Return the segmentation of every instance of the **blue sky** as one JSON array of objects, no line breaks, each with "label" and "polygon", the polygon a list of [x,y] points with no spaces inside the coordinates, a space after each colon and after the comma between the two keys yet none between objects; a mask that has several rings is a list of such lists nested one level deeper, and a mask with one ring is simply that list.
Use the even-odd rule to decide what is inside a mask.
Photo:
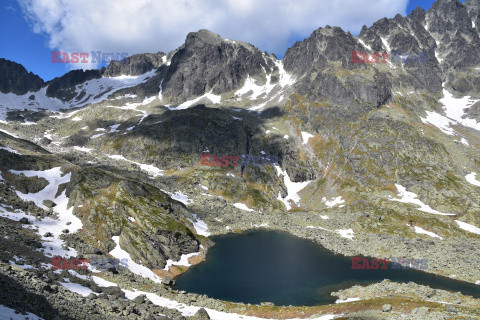
[{"label": "blue sky", "polygon": [[[84,0],[79,2],[79,6],[63,6],[61,0],[52,0],[50,6],[43,7],[33,0],[2,0],[0,7],[0,43],[0,57],[20,63],[29,71],[39,75],[46,81],[61,75],[70,70],[69,64],[51,63],[51,49],[63,50],[70,52],[89,52],[93,50],[101,50],[105,52],[127,52],[131,54],[142,52],[168,51],[174,49],[183,42],[187,32],[205,28],[218,33],[224,37],[251,42],[262,50],[273,52],[281,57],[289,46],[298,40],[302,40],[318,27],[327,25],[337,25],[357,35],[363,23],[369,26],[381,17],[393,17],[395,13],[408,14],[418,6],[426,10],[433,4],[434,0],[379,0],[364,1],[371,6],[379,9],[349,9],[350,5],[344,3],[351,0],[329,0],[322,5],[330,8],[315,7],[321,0],[297,0],[305,2],[305,10],[293,10],[287,6],[287,0],[276,0],[285,4],[285,9],[278,5],[272,16],[263,16],[258,12],[264,12],[275,0],[256,1],[244,0],[230,0],[229,5],[219,8],[207,0],[203,0],[202,7],[195,8],[195,3],[185,0],[185,5],[193,12],[198,11],[201,16],[205,16],[205,6],[212,16],[207,20],[203,20],[192,13],[186,16],[184,8],[177,12],[171,0],[163,0],[150,3],[150,8],[128,8],[133,2],[125,3],[125,7],[115,7],[113,0]],[[165,11],[165,7],[170,9],[163,19],[167,24],[170,16],[177,21],[184,21],[182,25],[159,24],[155,16],[148,15],[150,11]],[[136,13],[145,18],[135,24],[127,19]],[[162,8],[152,8],[153,4],[164,1]],[[219,13],[224,14],[227,18],[219,18]],[[87,10],[90,3],[95,10]],[[332,16],[331,11],[342,13]],[[66,17],[71,18],[68,23],[64,23]],[[289,19],[283,18],[282,14],[293,18]],[[250,25],[251,29],[245,29],[244,25]],[[127,20],[125,25],[117,22]],[[149,0],[142,0],[143,2],[148,4]],[[264,2],[266,8],[261,8]]]}]

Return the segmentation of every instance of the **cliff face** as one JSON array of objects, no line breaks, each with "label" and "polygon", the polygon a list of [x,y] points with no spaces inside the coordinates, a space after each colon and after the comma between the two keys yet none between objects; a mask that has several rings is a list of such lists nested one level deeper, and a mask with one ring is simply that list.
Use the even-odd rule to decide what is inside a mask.
[{"label": "cliff face", "polygon": [[265,81],[265,75],[271,73],[275,67],[273,62],[265,57],[263,53],[250,44],[224,39],[218,35],[206,30],[201,30],[197,32],[188,34],[185,42],[173,55],[162,85],[164,95],[173,101],[177,102],[211,92],[216,95],[240,88],[247,76],[258,77],[260,81]]},{"label": "cliff face", "polygon": [[24,94],[30,91],[34,92],[40,89],[44,85],[44,81],[40,77],[36,75],[31,72],[30,73],[20,64],[1,58],[0,59],[0,92],[5,93],[11,92],[15,94],[20,95]]}]

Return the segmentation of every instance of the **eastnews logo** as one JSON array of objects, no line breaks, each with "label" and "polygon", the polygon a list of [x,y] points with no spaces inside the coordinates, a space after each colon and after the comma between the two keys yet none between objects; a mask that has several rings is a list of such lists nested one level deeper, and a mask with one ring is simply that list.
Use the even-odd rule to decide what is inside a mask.
[{"label": "eastnews logo", "polygon": [[352,257],[352,263],[351,268],[356,270],[360,269],[364,270],[379,269],[389,269],[389,263],[391,263],[390,269],[408,269],[412,268],[419,269],[423,270],[428,269],[428,259],[414,259],[400,258],[382,259],[372,258],[372,259],[360,257]]},{"label": "eastnews logo", "polygon": [[351,63],[388,63],[388,58],[391,57],[391,63],[414,64],[426,64],[428,61],[428,52],[423,52],[419,54],[397,51],[392,51],[390,57],[390,54],[386,52],[377,52],[369,53],[358,51],[351,51],[352,59]]},{"label": "eastnews logo", "polygon": [[248,166],[254,166],[269,165],[273,166],[278,165],[278,156],[259,156],[247,155],[233,156],[229,155],[217,156],[213,156],[209,154],[202,154],[201,165],[204,166],[237,166],[239,165],[243,167]]},{"label": "eastnews logo", "polygon": [[91,51],[91,55],[87,52],[73,52],[73,53],[57,51],[51,51],[52,58],[51,63],[89,63],[96,64],[105,63],[107,64],[112,61],[118,61],[124,63],[128,63],[128,53],[125,52],[121,53],[103,53],[100,51]]},{"label": "eastnews logo", "polygon": [[52,266],[51,269],[75,270],[82,269],[88,269],[88,264],[97,269],[104,269],[106,270],[114,268],[119,270],[127,268],[127,264],[128,260],[124,259],[118,260],[120,259],[104,258],[96,257],[89,259],[80,259],[76,258],[68,259],[60,257],[52,257],[51,262]]}]

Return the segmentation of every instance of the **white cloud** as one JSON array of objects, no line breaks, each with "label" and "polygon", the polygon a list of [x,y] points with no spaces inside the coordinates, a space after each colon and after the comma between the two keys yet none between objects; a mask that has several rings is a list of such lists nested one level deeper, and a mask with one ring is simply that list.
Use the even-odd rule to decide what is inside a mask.
[{"label": "white cloud", "polygon": [[309,36],[311,32],[321,26],[338,26],[357,34],[364,23],[368,25],[383,17],[393,17],[396,13],[405,14],[408,0],[228,0],[222,1],[210,0],[30,0],[19,0],[25,14],[32,23],[34,31],[48,35],[50,48],[71,52],[88,52],[99,49],[103,52],[127,52],[131,55],[144,52],[171,51],[183,43],[187,33],[204,28],[220,34],[222,37],[249,42],[261,49],[283,55],[288,47],[291,39],[302,39]]}]

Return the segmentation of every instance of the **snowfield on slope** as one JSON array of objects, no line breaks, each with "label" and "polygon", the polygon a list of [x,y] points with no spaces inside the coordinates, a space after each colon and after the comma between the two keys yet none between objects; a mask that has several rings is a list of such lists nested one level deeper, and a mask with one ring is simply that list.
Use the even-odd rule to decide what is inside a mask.
[{"label": "snowfield on slope", "polygon": [[198,104],[200,102],[204,100],[208,100],[212,103],[215,104],[219,104],[221,101],[221,96],[212,94],[211,90],[210,92],[206,93],[203,95],[198,97],[191,100],[186,101],[176,107],[166,107],[170,110],[182,110],[187,109]]},{"label": "snowfield on slope", "polygon": [[122,249],[119,242],[121,238],[118,236],[113,236],[112,239],[116,244],[116,246],[113,250],[108,253],[115,258],[121,260],[125,258],[127,267],[131,272],[141,276],[149,279],[157,283],[161,283],[161,278],[148,268],[133,261],[129,253]]},{"label": "snowfield on slope", "polygon": [[[414,226],[414,229],[415,233],[420,234],[424,234],[434,238],[444,239],[443,238],[432,232],[426,230],[420,227],[416,226]],[[407,226],[410,226],[410,224],[407,224]]]},{"label": "snowfield on slope", "polygon": [[246,205],[243,203],[236,203],[232,205],[239,209],[246,211],[253,212],[254,210],[250,208]]},{"label": "snowfield on slope", "polygon": [[2,305],[0,305],[0,314],[3,319],[10,320],[44,320],[44,319],[35,315],[31,313],[27,313],[24,315],[20,313],[19,313],[15,310]]},{"label": "snowfield on slope", "polygon": [[341,196],[337,196],[339,197],[334,198],[331,200],[327,200],[326,197],[324,197],[322,198],[322,202],[327,206],[331,208],[337,205],[339,205],[339,207],[343,207],[344,206],[343,203],[345,203]]},{"label": "snowfield on slope", "polygon": [[66,288],[70,291],[81,295],[84,297],[86,297],[92,293],[98,295],[89,288],[86,287],[76,283],[66,282],[59,282],[62,286]]},{"label": "snowfield on slope", "polygon": [[[36,193],[23,193],[16,191],[17,195],[24,201],[33,201],[37,206],[46,210],[48,209],[43,203],[44,200],[50,200],[57,204],[52,210],[58,215],[58,219],[46,217],[41,220],[37,220],[33,217],[21,211],[12,212],[0,207],[0,214],[10,219],[19,220],[24,217],[28,219],[31,224],[26,227],[36,229],[41,237],[42,243],[46,248],[44,253],[48,256],[58,256],[69,257],[76,256],[77,252],[73,248],[64,249],[64,242],[59,236],[63,234],[63,230],[68,229],[70,233],[74,233],[81,229],[83,225],[80,219],[73,214],[73,207],[68,208],[68,198],[63,191],[60,195],[56,196],[60,185],[70,182],[71,173],[64,174],[61,170],[61,167],[56,167],[51,169],[43,171],[22,171],[10,170],[11,173],[19,175],[22,174],[28,177],[40,177],[46,179],[49,184],[43,189]],[[52,233],[51,237],[44,236],[48,232]]]},{"label": "snowfield on slope", "polygon": [[[0,93],[0,120],[6,120],[6,114],[8,110],[39,109],[43,109],[51,111],[57,111],[99,102],[106,99],[106,96],[121,89],[137,85],[146,81],[155,75],[155,69],[142,75],[134,76],[103,77],[99,79],[93,79],[80,84],[75,87],[75,97],[85,91],[85,98],[77,102],[64,102],[56,98],[51,98],[46,95],[47,86],[36,92],[28,92],[23,95],[17,95],[13,93]],[[30,99],[31,95],[35,97],[33,100]],[[70,117],[75,113],[70,113],[68,117]],[[74,98],[72,101],[76,101]]]},{"label": "snowfield on slope", "polygon": [[473,172],[465,176],[466,180],[471,184],[476,186],[480,186],[480,180],[479,182],[476,178],[477,173],[475,172]]},{"label": "snowfield on slope", "polygon": [[398,191],[400,198],[398,199],[390,198],[391,201],[395,201],[409,204],[413,204],[418,206],[420,207],[416,208],[418,210],[429,213],[433,214],[442,215],[455,215],[457,214],[448,213],[444,213],[437,211],[433,209],[429,206],[425,204],[419,199],[417,199],[418,195],[412,192],[407,191],[406,188],[401,185],[397,184],[395,184],[396,187]]},{"label": "snowfield on slope", "polygon": [[284,198],[281,197],[281,193],[279,192],[277,199],[284,203],[285,206],[288,212],[292,207],[289,202],[298,203],[301,199],[298,193],[306,187],[312,180],[301,182],[292,182],[287,172],[283,170],[280,166],[276,165],[275,168],[277,172],[277,175],[279,178],[282,174],[284,178],[284,183],[287,189],[287,196]]},{"label": "snowfield on slope", "polygon": [[[144,164],[127,159],[122,155],[108,155],[109,158],[116,160],[125,161],[136,165],[139,166],[142,171],[144,171],[149,174],[151,178],[155,178],[159,176],[163,176],[163,174],[164,170],[162,170],[152,165]],[[81,149],[76,149],[79,150]]]},{"label": "snowfield on slope", "polygon": [[443,97],[438,101],[443,105],[443,109],[445,116],[433,111],[427,111],[427,116],[421,118],[423,123],[429,123],[435,126],[447,135],[454,135],[455,131],[450,126],[458,124],[480,131],[480,123],[475,120],[476,119],[467,118],[465,114],[469,108],[480,100],[473,99],[469,96],[465,96],[460,98],[455,98],[449,91],[444,88],[443,91]]},{"label": "snowfield on slope", "polygon": [[202,235],[207,237],[211,235],[210,234],[207,224],[202,220],[195,214],[192,213],[193,218],[194,216],[195,221],[188,219],[194,226],[195,230],[197,234]]},{"label": "snowfield on slope", "polygon": [[11,153],[19,155],[21,154],[17,151],[8,147],[0,147],[0,150],[3,150],[8,152]]},{"label": "snowfield on slope", "polygon": [[461,229],[465,230],[466,231],[480,235],[480,228],[479,228],[475,226],[464,222],[459,220],[455,220],[455,221]]},{"label": "snowfield on slope", "polygon": [[[170,259],[167,260],[167,263],[163,270],[164,270],[168,271],[171,266],[181,266],[190,267],[191,265],[189,261],[190,258],[198,255],[202,253],[200,252],[193,252],[195,253],[185,254],[181,255],[180,259],[177,261]],[[203,249],[203,247],[204,246],[200,245],[200,248]]]},{"label": "snowfield on slope", "polygon": [[309,139],[314,137],[315,136],[307,132],[301,131],[302,139],[303,144],[308,144],[308,141]]}]

